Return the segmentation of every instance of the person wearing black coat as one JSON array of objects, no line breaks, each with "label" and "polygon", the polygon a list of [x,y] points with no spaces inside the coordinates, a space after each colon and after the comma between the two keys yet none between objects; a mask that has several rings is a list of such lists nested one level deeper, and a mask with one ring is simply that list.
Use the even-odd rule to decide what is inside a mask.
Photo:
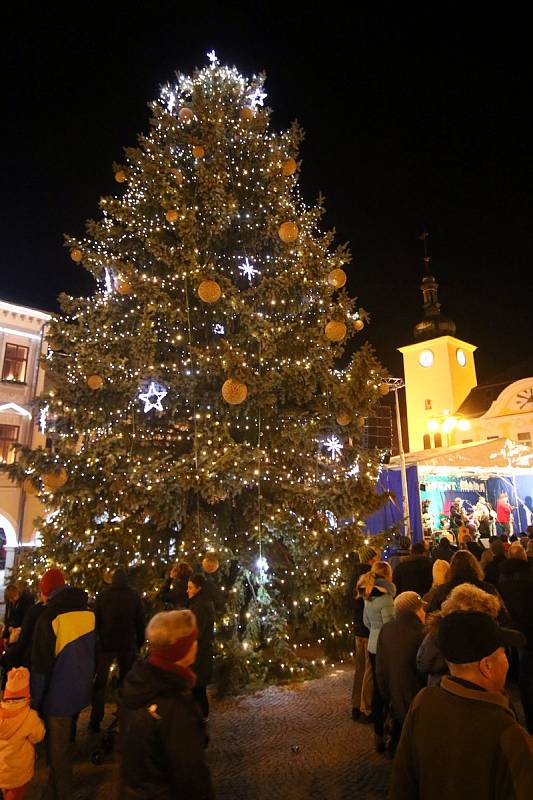
[{"label": "person wearing black coat", "polygon": [[494,556],[492,560],[485,565],[485,580],[497,588],[499,584],[500,568],[503,563],[505,563],[507,557],[503,543],[500,539],[495,538],[490,543],[490,548]]},{"label": "person wearing black coat", "polygon": [[118,684],[120,688],[138,653],[144,642],[144,632],[145,618],[141,599],[138,593],[128,585],[127,575],[123,569],[117,569],[113,575],[110,588],[105,589],[98,595],[94,607],[97,640],[96,649],[96,676],[93,689],[92,706],[89,728],[92,732],[98,732],[104,715],[105,705],[105,691],[110,669],[113,661],[117,661],[119,673]]},{"label": "person wearing black coat", "polygon": [[397,594],[407,591],[413,591],[422,596],[430,590],[433,581],[432,570],[432,564],[427,555],[424,543],[414,543],[410,549],[410,556],[400,561],[395,568],[393,574],[393,582],[397,589]]},{"label": "person wearing black coat", "polygon": [[164,603],[176,609],[187,608],[188,602],[187,587],[189,578],[192,573],[190,566],[185,562],[180,562],[172,567],[167,578],[160,590],[159,597]]},{"label": "person wearing black coat", "polygon": [[196,676],[196,683],[192,692],[206,720],[209,714],[209,706],[207,694],[207,687],[212,678],[214,628],[215,610],[213,602],[209,594],[205,591],[206,579],[202,574],[195,574],[190,577],[188,584],[189,608],[195,615],[198,629],[198,651],[192,669]]},{"label": "person wearing black coat", "polygon": [[119,797],[124,800],[214,800],[214,794],[209,769],[205,761],[204,751],[207,741],[204,722],[190,691],[196,679],[189,667],[195,659],[198,632],[193,614],[186,609],[157,613],[150,621],[146,631],[149,647],[148,659],[137,661],[124,682],[120,707],[119,746],[121,753],[121,772]]},{"label": "person wearing black coat", "polygon": [[444,560],[450,563],[453,556],[458,548],[453,542],[453,534],[446,532],[441,533],[439,543],[433,551],[433,560]]},{"label": "person wearing black coat", "polygon": [[3,635],[6,639],[12,629],[21,628],[26,614],[35,602],[35,596],[29,591],[14,584],[10,584],[5,587],[4,596],[5,604],[4,631]]},{"label": "person wearing black coat", "polygon": [[0,660],[0,664],[3,668],[5,673],[9,670],[16,667],[25,667],[31,670],[31,654],[34,629],[39,618],[45,607],[44,602],[38,602],[30,607],[25,614],[22,624],[20,634],[16,642],[8,647],[6,651]]},{"label": "person wearing black coat", "polygon": [[389,705],[392,721],[390,748],[393,754],[399,741],[404,720],[413,699],[425,684],[425,678],[417,671],[417,653],[424,638],[425,604],[417,592],[407,591],[396,596],[394,602],[396,617],[383,625],[378,637],[376,656],[376,675],[380,691],[386,705]]},{"label": "person wearing black coat", "polygon": [[499,589],[511,618],[512,626],[522,632],[526,638],[526,645],[519,650],[519,686],[528,732],[533,734],[533,575],[524,548],[520,545],[513,544],[510,548],[508,558],[500,567]]}]

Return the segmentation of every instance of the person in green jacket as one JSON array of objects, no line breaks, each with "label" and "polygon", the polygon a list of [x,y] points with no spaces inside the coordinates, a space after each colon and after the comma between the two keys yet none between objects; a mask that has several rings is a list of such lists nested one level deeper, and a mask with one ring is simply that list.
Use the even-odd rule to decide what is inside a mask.
[{"label": "person in green jacket", "polygon": [[533,739],[517,721],[509,700],[504,692],[508,663],[504,648],[521,645],[525,639],[520,632],[500,627],[494,619],[481,612],[457,611],[443,617],[439,625],[439,647],[449,667],[450,675],[443,677],[439,686],[427,687],[420,691],[413,701],[404,724],[393,767],[389,800],[529,800],[533,797]]}]

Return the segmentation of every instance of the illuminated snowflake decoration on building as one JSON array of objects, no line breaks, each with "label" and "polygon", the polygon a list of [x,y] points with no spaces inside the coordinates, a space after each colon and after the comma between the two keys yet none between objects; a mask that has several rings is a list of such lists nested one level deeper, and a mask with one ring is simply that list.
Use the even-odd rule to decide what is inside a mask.
[{"label": "illuminated snowflake decoration on building", "polygon": [[247,256],[244,262],[239,267],[239,271],[243,272],[243,276],[248,277],[250,284],[254,275],[259,274],[259,271],[254,268],[253,264],[249,260]]},{"label": "illuminated snowflake decoration on building", "polygon": [[139,400],[144,401],[144,413],[146,413],[153,409],[157,411],[163,411],[162,400],[167,394],[167,390],[160,385],[152,381],[149,386],[148,390],[138,394]]},{"label": "illuminated snowflake decoration on building", "polygon": [[324,445],[327,450],[332,460],[336,460],[342,454],[343,446],[339,439],[335,435],[331,435],[328,439],[325,440]]},{"label": "illuminated snowflake decoration on building", "polygon": [[225,326],[219,323],[215,323],[213,326],[213,333],[217,335],[221,335],[225,334]]},{"label": "illuminated snowflake decoration on building", "polygon": [[207,56],[210,62],[212,67],[214,68],[219,62],[214,49],[213,49],[207,53]]},{"label": "illuminated snowflake decoration on building", "polygon": [[247,98],[250,102],[250,107],[255,110],[259,106],[264,106],[264,100],[267,96],[267,94],[263,92],[259,86]]}]

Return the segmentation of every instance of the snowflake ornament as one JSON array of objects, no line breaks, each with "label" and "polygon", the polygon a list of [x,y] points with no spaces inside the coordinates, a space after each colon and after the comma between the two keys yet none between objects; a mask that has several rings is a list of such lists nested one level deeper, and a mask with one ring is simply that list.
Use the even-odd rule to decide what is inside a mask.
[{"label": "snowflake ornament", "polygon": [[139,399],[144,402],[144,413],[146,413],[153,409],[159,411],[163,411],[162,400],[167,394],[167,390],[161,386],[152,381],[149,386],[148,390],[138,395]]},{"label": "snowflake ornament", "polygon": [[328,439],[325,440],[325,446],[328,451],[331,458],[334,462],[342,454],[343,446],[339,439],[335,435],[331,435]]},{"label": "snowflake ornament", "polygon": [[215,67],[219,62],[214,49],[213,49],[207,53],[207,56],[211,64],[211,67]]},{"label": "snowflake ornament", "polygon": [[259,274],[259,271],[254,268],[253,264],[249,260],[247,256],[242,265],[239,266],[239,270],[243,273],[244,276],[248,277],[250,284],[254,275]]}]

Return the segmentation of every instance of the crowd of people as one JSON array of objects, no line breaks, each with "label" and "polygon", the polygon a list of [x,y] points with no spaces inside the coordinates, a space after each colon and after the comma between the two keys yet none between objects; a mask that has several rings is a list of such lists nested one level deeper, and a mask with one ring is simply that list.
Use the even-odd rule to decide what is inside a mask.
[{"label": "crowd of people", "polygon": [[[349,587],[349,599],[353,607],[355,639],[355,669],[352,696],[352,720],[373,725],[375,749],[394,758],[390,800],[432,800],[441,798],[491,798],[498,800],[533,797],[533,578],[533,530],[526,535],[491,537],[488,549],[466,534],[459,545],[445,532],[439,542],[411,544],[410,552],[399,559],[393,569],[370,544],[361,548]],[[525,726],[521,725],[506,689],[510,677],[518,684]]]},{"label": "crowd of people", "polygon": [[21,800],[35,771],[35,745],[45,738],[48,769],[47,799],[70,800],[73,796],[72,756],[80,711],[90,706],[89,734],[99,735],[104,717],[106,690],[113,661],[117,664],[118,705],[111,728],[118,728],[121,759],[120,798],[188,797],[210,800],[214,795],[204,753],[206,742],[205,723],[209,713],[207,687],[211,680],[215,602],[220,603],[220,595],[215,584],[200,572],[193,572],[188,564],[173,565],[156,599],[164,609],[153,615],[146,628],[146,611],[139,593],[129,585],[127,572],[119,568],[91,603],[85,590],[68,585],[61,569],[51,568],[40,577],[38,600],[23,583],[6,586],[6,608],[1,659],[3,696],[0,705],[0,789],[5,800]]},{"label": "crowd of people", "polygon": [[[368,544],[360,549],[348,590],[354,613],[355,667],[352,696],[352,719],[372,727],[376,751],[394,758],[390,800],[486,798],[505,800],[533,798],[533,573],[533,531],[526,537],[493,537],[486,549],[466,534],[459,544],[444,533],[437,543],[412,543],[409,553],[384,560],[378,549]],[[80,711],[90,706],[89,735],[100,736],[110,671],[115,661],[118,702],[113,726],[117,727],[121,767],[119,797],[131,800],[191,796],[198,800],[215,797],[205,757],[209,708],[207,688],[212,679],[214,619],[224,602],[215,581],[182,562],[171,568],[157,595],[160,609],[152,608],[148,625],[145,604],[120,568],[92,601],[85,590],[68,585],[63,571],[52,567],[40,577],[38,601],[25,584],[7,586],[0,712],[0,787],[6,800],[21,800],[34,772],[35,744],[45,739],[48,768],[47,797],[62,800],[73,798],[72,755]],[[510,678],[518,684],[525,726],[521,725],[506,689]]]}]

